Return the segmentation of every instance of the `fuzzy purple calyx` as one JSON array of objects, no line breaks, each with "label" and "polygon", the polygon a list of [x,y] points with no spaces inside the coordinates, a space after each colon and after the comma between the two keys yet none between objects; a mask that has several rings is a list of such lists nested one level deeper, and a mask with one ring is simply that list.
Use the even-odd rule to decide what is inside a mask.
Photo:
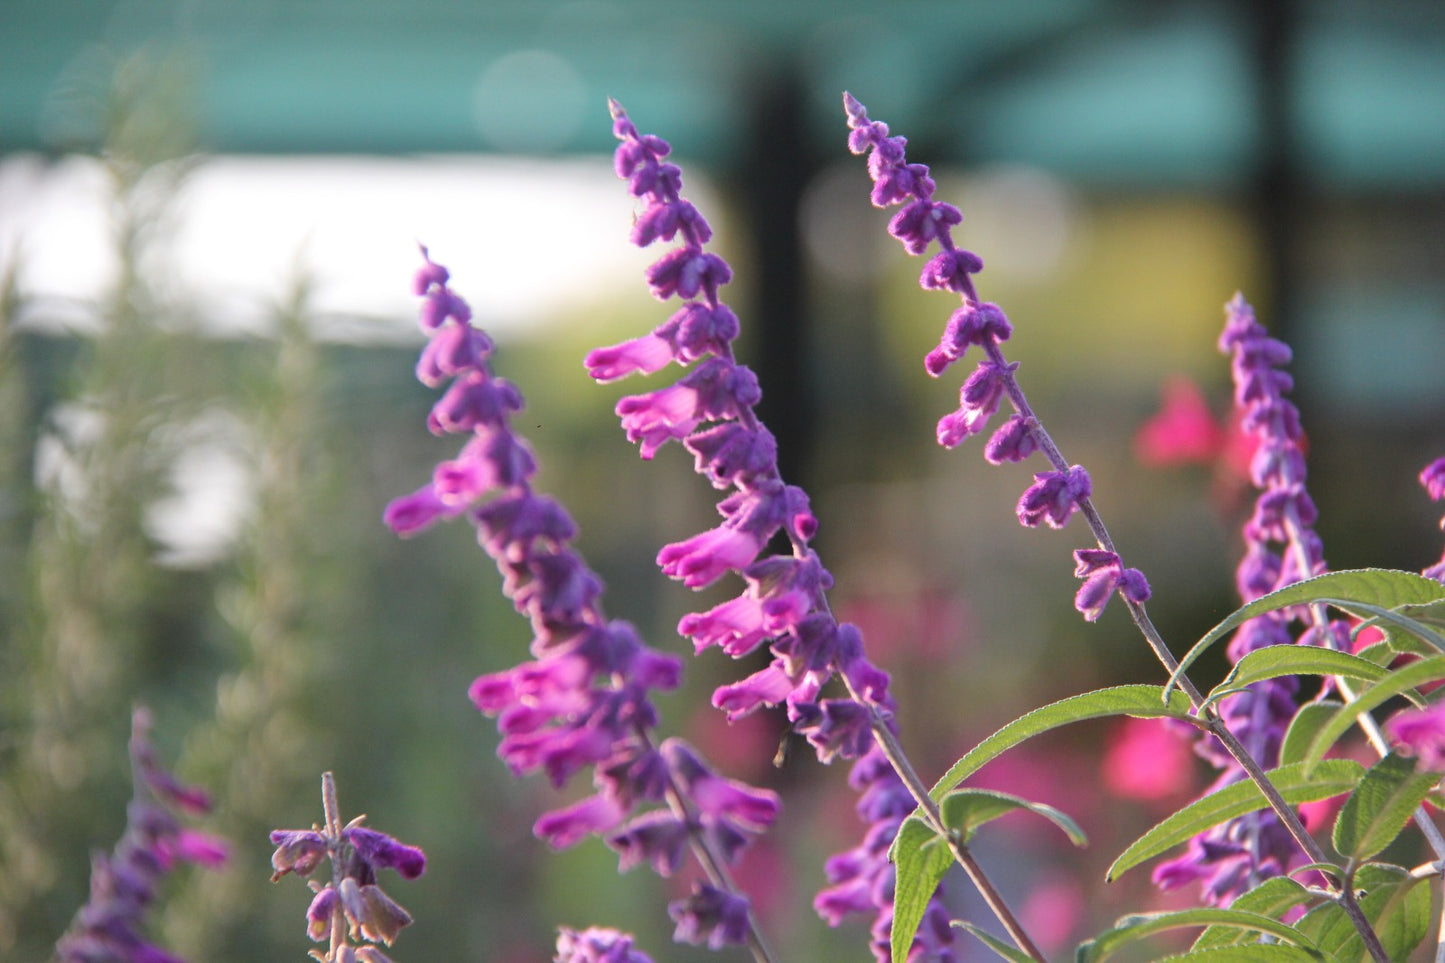
[{"label": "fuzzy purple calyx", "polygon": [[1091,495],[1091,481],[1087,471],[1077,464],[1064,471],[1048,471],[1035,474],[1035,482],[1022,494],[1017,507],[1017,515],[1021,524],[1027,527],[1036,527],[1043,522],[1054,528],[1062,528],[1079,508],[1081,501]]},{"label": "fuzzy purple calyx", "polygon": [[696,944],[706,943],[711,949],[716,950],[728,945],[740,945],[746,941],[749,928],[749,904],[746,898],[734,893],[725,892],[705,883],[696,883],[690,897],[669,904],[669,913],[677,924],[674,934],[675,941]]}]

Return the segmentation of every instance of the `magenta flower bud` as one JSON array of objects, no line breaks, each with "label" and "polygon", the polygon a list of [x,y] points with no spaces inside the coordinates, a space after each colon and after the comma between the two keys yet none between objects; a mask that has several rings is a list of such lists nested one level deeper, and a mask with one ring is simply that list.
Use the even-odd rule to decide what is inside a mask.
[{"label": "magenta flower bud", "polygon": [[689,588],[697,588],[710,584],[726,572],[740,570],[755,559],[766,541],[755,534],[731,525],[725,524],[682,541],[665,546],[657,555],[657,562],[666,576],[682,581]]},{"label": "magenta flower bud", "polygon": [[1434,501],[1440,501],[1445,500],[1445,457],[1441,457],[1428,465],[1422,470],[1419,476],[1420,484],[1425,488],[1430,499]]},{"label": "magenta flower bud", "polygon": [[690,833],[689,826],[665,809],[645,812],[633,819],[607,838],[607,845],[619,853],[619,871],[625,871],[647,862],[659,876],[671,877],[682,863]]},{"label": "magenta flower bud", "polygon": [[214,868],[225,864],[229,857],[230,847],[226,840],[218,836],[189,829],[180,829],[169,848],[176,858]]},{"label": "magenta flower bud", "polygon": [[411,494],[392,500],[383,512],[383,522],[400,537],[408,537],[424,530],[440,519],[453,517],[465,508],[450,504],[440,498],[433,486],[429,483]]},{"label": "magenta flower bud", "polygon": [[926,263],[920,277],[920,287],[930,290],[947,290],[962,294],[972,290],[970,275],[978,273],[983,270],[983,262],[975,253],[959,248],[947,248],[937,254]]},{"label": "magenta flower bud", "polygon": [[495,426],[503,424],[509,415],[522,409],[523,403],[517,387],[504,379],[491,377],[482,370],[471,370],[457,378],[433,407],[427,424],[434,434],[457,433],[469,431],[480,426]]},{"label": "magenta flower bud", "polygon": [[924,253],[933,241],[938,240],[946,247],[951,246],[950,228],[962,222],[962,215],[956,206],[919,197],[906,203],[893,217],[888,226],[889,233],[899,240],[910,254],[917,255]]},{"label": "magenta flower bud", "polygon": [[1080,501],[1091,494],[1090,476],[1081,466],[1075,465],[1064,471],[1048,471],[1035,474],[1035,483],[1026,490],[1018,503],[1017,512],[1020,523],[1027,527],[1035,527],[1043,521],[1053,528],[1062,528],[1079,506]]},{"label": "magenta flower bud", "polygon": [[726,713],[729,721],[733,721],[761,707],[781,705],[796,688],[795,682],[776,662],[738,682],[721,686],[715,690],[711,700],[713,705]]},{"label": "magenta flower bud", "polygon": [[749,924],[749,906],[746,899],[736,894],[725,892],[705,883],[695,883],[693,893],[685,899],[670,904],[669,913],[677,924],[674,934],[675,941],[696,944],[706,943],[713,951],[728,945],[739,945],[746,941]]},{"label": "magenta flower bud", "polygon": [[687,299],[702,294],[711,301],[717,298],[717,289],[731,280],[731,269],[719,255],[689,247],[681,247],[665,254],[645,271],[645,278],[654,296],[662,301],[675,296]]},{"label": "magenta flower bud", "polygon": [[580,932],[564,927],[559,929],[556,947],[555,963],[653,963],[652,959],[645,954],[633,948],[633,937],[612,929],[594,927]]},{"label": "magenta flower bud", "polygon": [[608,382],[636,373],[648,374],[658,371],[674,360],[674,349],[672,344],[654,334],[648,334],[636,339],[609,347],[594,349],[585,356],[584,363],[590,376],[600,382]]},{"label": "magenta flower bud", "polygon": [[270,833],[270,841],[277,847],[271,859],[274,871],[272,881],[278,880],[287,873],[293,872],[301,876],[308,876],[328,853],[327,840],[318,832],[307,830],[275,830]]},{"label": "magenta flower bud", "polygon": [[619,824],[625,816],[623,809],[609,796],[598,794],[586,798],[575,804],[544,814],[534,825],[534,834],[558,849],[568,848],[590,835],[607,833]]},{"label": "magenta flower bud", "polygon": [[660,239],[671,241],[680,231],[688,245],[699,246],[707,242],[712,236],[711,229],[693,204],[683,198],[672,201],[657,201],[648,206],[634,223],[631,239],[633,244],[643,248]]},{"label": "magenta flower bud", "polygon": [[359,854],[373,870],[380,868],[393,868],[405,879],[415,879],[424,873],[426,861],[423,851],[419,848],[401,843],[391,836],[365,827],[357,826],[342,830],[342,836],[354,846]]},{"label": "magenta flower bud", "polygon": [[1436,702],[1423,709],[1406,709],[1396,713],[1384,725],[1385,732],[1392,742],[1417,759],[1422,769],[1445,773],[1445,703]]},{"label": "magenta flower bud", "polygon": [[1039,445],[1034,420],[1021,414],[1015,414],[996,430],[987,443],[984,452],[985,459],[992,464],[998,465],[1008,462],[1022,462],[1039,449]]},{"label": "magenta flower bud", "polygon": [[448,378],[481,367],[494,348],[491,339],[479,329],[464,324],[446,325],[437,331],[428,342],[419,358],[415,371],[418,380],[429,387],[438,387]]},{"label": "magenta flower bud", "polygon": [[443,266],[432,261],[425,246],[421,246],[421,251],[424,261],[423,266],[417,270],[414,276],[413,291],[418,296],[425,296],[435,287],[445,287],[450,277],[448,269]]},{"label": "magenta flower bud", "polygon": [[776,440],[766,428],[749,429],[736,422],[728,421],[692,433],[684,439],[684,446],[695,455],[695,470],[709,479],[715,489],[723,489],[746,483],[751,479],[763,477],[777,462]]},{"label": "magenta flower bud", "polygon": [[1141,603],[1149,598],[1150,590],[1143,573],[1136,569],[1124,569],[1117,554],[1101,549],[1081,549],[1074,552],[1076,563],[1075,576],[1086,579],[1075,597],[1075,607],[1089,621],[1097,620],[1115,591],[1120,592],[1129,601]]},{"label": "magenta flower bud", "polygon": [[970,346],[1005,342],[1011,337],[1012,327],[1003,311],[997,305],[990,302],[979,304],[969,301],[952,314],[937,348],[925,357],[925,368],[931,376],[937,377],[955,361],[962,357]]},{"label": "magenta flower bud", "polygon": [[308,907],[306,914],[308,934],[313,941],[321,942],[330,940],[334,912],[339,904],[338,892],[328,883],[317,892]]}]

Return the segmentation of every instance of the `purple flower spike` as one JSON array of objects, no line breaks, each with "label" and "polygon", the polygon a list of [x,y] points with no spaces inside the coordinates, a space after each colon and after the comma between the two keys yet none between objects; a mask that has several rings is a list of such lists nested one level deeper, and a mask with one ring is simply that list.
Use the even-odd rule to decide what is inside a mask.
[{"label": "purple flower spike", "polygon": [[136,792],[127,809],[127,827],[112,853],[93,856],[90,896],[54,949],[57,963],[91,963],[103,960],[185,963],[179,958],[144,939],[145,915],[157,897],[165,876],[182,860],[212,867],[223,864],[229,849],[222,839],[182,827],[179,814],[202,814],[210,809],[209,796],[202,789],[179,782],[157,759],[150,741],[151,716],[148,710],[138,707],[133,713],[129,750]]},{"label": "purple flower spike", "polygon": [[[559,849],[599,835],[618,851],[622,869],[645,861],[665,875],[676,870],[689,845],[710,850],[706,866],[724,865],[773,820],[777,797],[713,775],[694,754],[669,741],[657,750],[655,692],[679,686],[681,660],[646,647],[631,626],[604,615],[602,581],[571,546],[577,528],[560,504],[530,488],[538,465],[528,445],[511,429],[510,417],[524,407],[521,392],[491,370],[492,341],[470,325],[464,302],[447,288],[448,274],[425,251],[416,289],[425,295],[421,323],[430,340],[418,365],[418,378],[435,388],[449,382],[428,421],[433,431],[467,436],[459,456],[435,467],[430,484],[388,506],[384,520],[399,534],[410,535],[441,519],[466,514],[503,577],[503,590],[534,630],[531,661],[475,679],[466,693],[478,710],[496,719],[501,738],[497,753],[517,776],[542,771],[559,789],[578,773],[591,769],[594,794],[540,816],[533,833]],[[692,436],[706,422],[732,423],[758,399],[756,377],[726,356],[709,357],[671,387],[621,400],[617,408],[646,458],[668,440],[685,440],[718,481],[749,480],[748,495],[728,504],[721,528],[665,550],[677,578],[697,586],[750,562],[780,526],[812,530],[805,500],[765,477],[764,457],[776,446],[757,425],[747,434]],[[605,381],[701,358],[736,333],[736,319],[715,298],[730,272],[722,260],[699,249],[711,233],[698,211],[675,195],[682,181],[677,167],[659,162],[669,149],[660,139],[633,137],[616,161],[637,196],[653,200],[634,232],[639,239],[678,239],[683,253],[656,264],[648,279],[659,296],[705,297],[645,337],[590,353],[587,363],[593,377]],[[387,866],[409,876],[425,865],[420,852],[368,830],[347,829],[351,847],[372,873],[336,893],[353,927],[385,937],[393,935],[401,917],[370,886],[376,867]],[[561,951],[577,959],[646,960],[616,944],[573,933]],[[297,871],[316,862],[310,836],[284,836],[282,863]],[[742,901],[742,915],[711,923],[706,935],[748,933],[752,925]],[[622,115],[616,129],[633,130]]]},{"label": "purple flower spike", "polygon": [[1042,521],[1054,528],[1062,528],[1079,506],[1080,501],[1091,494],[1091,483],[1089,475],[1082,467],[1075,465],[1064,471],[1048,471],[1035,474],[1035,483],[1024,492],[1018,503],[1017,512],[1020,523],[1026,527],[1037,527]]},{"label": "purple flower spike", "polygon": [[[772,660],[747,678],[718,687],[711,701],[732,720],[764,707],[785,707],[795,730],[808,738],[822,760],[863,757],[874,749],[875,725],[893,725],[887,675],[865,660],[857,629],[837,625],[824,594],[833,581],[809,546],[817,526],[803,491],[784,483],[778,472],[776,442],[753,412],[760,396],[754,375],[734,361],[731,343],[738,333],[737,317],[717,298],[720,285],[731,276],[721,260],[701,249],[702,234],[677,228],[674,248],[660,256],[646,276],[654,295],[685,299],[669,321],[644,338],[591,352],[585,364],[596,380],[665,368],[669,359],[692,370],[674,386],[622,400],[617,407],[628,436],[648,459],[668,441],[680,440],[694,457],[696,470],[716,489],[732,491],[718,504],[725,521],[718,527],[663,547],[657,560],[665,574],[698,589],[734,573],[747,584],[739,597],[683,618],[678,627],[700,651],[715,647],[737,659],[767,648]],[[944,250],[924,270],[927,284],[949,290],[971,290],[969,275],[982,267],[977,257],[952,245],[949,232],[962,219],[956,208],[930,200],[935,185],[924,166],[902,164],[903,141],[863,118],[852,142],[855,151],[871,151],[877,203],[908,202],[891,227],[909,247],[921,250],[936,240]],[[670,152],[662,140],[641,134],[615,103],[616,169],[645,207],[637,222],[668,224],[672,211],[692,211],[680,197],[681,172],[660,160]],[[705,830],[725,853],[737,829],[772,816],[773,801],[711,778],[695,784]],[[676,910],[679,938],[730,943],[729,902],[704,889]],[[646,848],[664,833],[662,825],[628,822],[615,838],[643,860],[670,859]],[[964,399],[982,423],[998,404],[988,378],[981,378]],[[992,308],[960,332],[960,342],[1007,328],[1001,313]],[[879,920],[892,918],[892,888],[875,886],[856,908],[874,910]],[[847,698],[819,698],[823,688],[840,675],[848,687]],[[788,538],[791,554],[768,555],[765,550],[779,532]],[[634,230],[633,241],[644,245],[667,236],[650,228]],[[889,822],[886,831],[894,832],[901,815]],[[886,867],[886,844],[878,856]]]},{"label": "purple flower spike", "polygon": [[[1252,515],[1243,526],[1245,549],[1235,577],[1243,601],[1247,602],[1326,570],[1320,539],[1311,528],[1318,514],[1305,488],[1305,462],[1300,446],[1303,437],[1298,410],[1284,395],[1294,382],[1280,367],[1292,357],[1288,346],[1270,337],[1243,296],[1238,294],[1225,307],[1226,323],[1218,347],[1231,356],[1236,405],[1241,424],[1257,445],[1250,472],[1259,492]],[[1286,873],[1299,858],[1284,827],[1272,812],[1265,811],[1234,819],[1195,838],[1185,856],[1156,868],[1155,883],[1166,889],[1199,879],[1207,902],[1223,905],[1268,877]],[[1263,681],[1221,701],[1221,712],[1231,731],[1265,769],[1275,766],[1284,733],[1297,708],[1298,681],[1291,677]],[[1286,609],[1261,615],[1240,625],[1227,650],[1232,661],[1266,646],[1296,644],[1346,645],[1349,627],[1339,622],[1316,622],[1313,612]],[[1243,776],[1238,764],[1212,742],[1201,742],[1195,750],[1221,769],[1214,788],[1234,783]],[[1293,625],[1298,616],[1306,620],[1303,629]]]}]

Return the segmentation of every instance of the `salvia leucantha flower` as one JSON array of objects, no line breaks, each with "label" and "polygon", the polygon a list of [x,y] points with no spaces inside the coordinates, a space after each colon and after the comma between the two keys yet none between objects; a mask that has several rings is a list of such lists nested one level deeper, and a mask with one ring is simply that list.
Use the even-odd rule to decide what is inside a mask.
[{"label": "salvia leucantha flower", "polygon": [[[727,494],[718,505],[721,525],[661,549],[657,560],[665,575],[699,589],[732,572],[743,580],[742,594],[705,612],[684,616],[678,628],[700,651],[713,646],[738,659],[767,646],[768,666],[713,693],[713,703],[733,719],[763,707],[783,706],[795,731],[805,736],[822,760],[855,759],[849,781],[861,795],[857,810],[870,827],[863,845],[828,861],[829,886],[814,900],[818,913],[834,925],[853,912],[875,912],[874,953],[887,960],[894,880],[886,852],[900,824],[916,805],[873,738],[875,719],[893,726],[887,675],[867,660],[858,628],[835,621],[824,596],[833,580],[809,545],[817,527],[804,492],[780,478],[775,440],[754,413],[761,394],[754,373],[736,362],[731,345],[740,330],[737,316],[718,296],[732,274],[725,260],[704,248],[712,233],[705,219],[682,194],[681,168],[667,160],[671,147],[660,137],[642,134],[614,101],[615,168],[641,206],[632,230],[633,243],[675,242],[646,272],[645,279],[656,298],[681,302],[669,319],[646,336],[589,352],[585,364],[595,380],[610,381],[636,373],[655,373],[674,363],[687,370],[674,385],[620,399],[616,409],[628,436],[647,459],[672,440],[694,455],[697,472]],[[935,902],[908,959],[951,960],[952,937],[944,910]],[[727,908],[701,894],[694,902],[695,917],[725,931],[734,925]],[[837,675],[845,679],[848,697],[824,697],[824,686]],[[792,547],[791,554],[768,554],[764,549],[780,531]]]},{"label": "salvia leucantha flower", "polygon": [[[498,753],[517,776],[542,770],[558,788],[580,771],[592,769],[595,793],[538,819],[535,834],[561,849],[596,834],[619,853],[622,870],[644,863],[663,875],[672,875],[690,849],[699,855],[710,881],[671,907],[680,941],[741,944],[753,936],[748,901],[733,889],[726,872],[747,843],[772,823],[780,806],[776,794],[717,776],[681,739],[655,740],[658,717],[651,693],[678,687],[682,660],[647,647],[629,622],[608,619],[601,606],[602,582],[570,545],[577,529],[561,505],[530,486],[538,466],[528,445],[510,428],[510,416],[523,408],[521,392],[490,369],[491,340],[470,323],[470,308],[448,286],[447,269],[427,258],[416,279],[416,293],[424,298],[420,324],[430,338],[416,370],[419,379],[432,388],[449,384],[428,419],[433,432],[462,434],[468,438],[458,456],[437,466],[428,485],[389,504],[384,519],[398,534],[409,535],[440,519],[466,514],[504,577],[504,592],[532,624],[531,662],[477,678],[468,695],[480,711],[497,719],[502,738]],[[698,230],[684,212],[656,230]],[[670,284],[695,284],[695,272],[681,265]]]},{"label": "salvia leucantha flower", "polygon": [[[417,879],[425,870],[426,859],[422,849],[402,843],[387,834],[360,825],[366,817],[360,815],[343,826],[340,822],[334,782],[330,772],[323,774],[324,825],[305,830],[273,830],[269,839],[276,848],[272,855],[273,883],[291,872],[306,878],[325,860],[331,864],[331,880],[324,883],[307,880],[314,895],[306,913],[307,932],[312,941],[328,943],[327,952],[311,951],[311,955],[322,963],[389,963],[389,959],[375,944],[391,945],[413,918],[379,886],[378,870],[393,869],[406,880]],[[365,940],[363,944],[355,947],[348,940]]]},{"label": "salvia leucantha flower", "polygon": [[182,826],[178,814],[203,814],[211,809],[210,797],[201,789],[180,783],[158,762],[149,739],[151,720],[148,710],[138,707],[133,713],[129,748],[135,791],[127,810],[127,826],[113,853],[93,855],[90,898],[55,947],[58,963],[180,963],[180,959],[145,938],[144,914],[155,900],[161,880],[181,861],[214,867],[224,863],[229,849],[221,839]]},{"label": "salvia leucantha flower", "polygon": [[559,929],[554,963],[653,963],[651,957],[633,947],[633,936],[609,928],[593,927],[580,931],[564,927]]},{"label": "salvia leucantha flower", "polygon": [[[1433,461],[1422,470],[1419,476],[1420,483],[1426,490],[1431,500],[1438,502],[1445,501],[1445,456]],[[1440,561],[1422,572],[1426,577],[1445,582],[1445,554]],[[1445,517],[1441,517],[1440,528],[1445,532]]]},{"label": "salvia leucantha flower", "polygon": [[[1256,442],[1249,472],[1258,493],[1252,514],[1243,526],[1245,551],[1236,573],[1237,590],[1245,603],[1326,570],[1321,541],[1313,528],[1318,512],[1307,491],[1301,420],[1297,407],[1284,396],[1294,384],[1285,367],[1293,354],[1287,345],[1269,335],[1241,294],[1226,304],[1226,324],[1218,343],[1221,351],[1231,355],[1235,402],[1243,429]],[[1159,865],[1153,878],[1166,889],[1199,879],[1208,901],[1223,905],[1265,879],[1286,872],[1301,856],[1275,813],[1265,810],[1230,821],[1195,838],[1184,857]],[[1299,684],[1294,676],[1259,682],[1221,702],[1221,715],[1235,736],[1266,769],[1275,766],[1285,730],[1296,712]],[[1227,651],[1232,662],[1268,645],[1306,644],[1348,650],[1349,627],[1303,606],[1264,614],[1246,622],[1235,633]],[[1196,750],[1221,771],[1211,790],[1245,778],[1241,767],[1210,738],[1197,743]]]},{"label": "salvia leucantha flower", "polygon": [[[1015,411],[991,435],[983,451],[991,464],[1024,461],[1036,451],[1044,451],[1055,467],[1037,474],[1018,502],[1016,513],[1022,526],[1062,528],[1091,496],[1091,480],[1085,468],[1065,462],[1034,415],[1016,379],[1017,362],[1008,362],[1000,346],[1012,336],[1012,325],[998,304],[981,301],[973,277],[983,269],[981,257],[955,245],[951,231],[963,221],[959,208],[934,198],[936,183],[926,165],[906,160],[906,137],[890,136],[887,124],[869,119],[865,107],[846,92],[843,100],[850,129],[848,148],[855,154],[867,154],[874,206],[884,208],[901,205],[887,227],[910,255],[923,255],[936,243],[938,250],[926,263],[919,278],[923,289],[950,291],[960,296],[961,305],[950,317],[939,345],[925,357],[925,370],[936,378],[976,346],[983,357],[961,387],[959,407],[937,423],[937,441],[948,449],[985,430],[1006,397]],[[1075,608],[1090,621],[1097,619],[1114,592],[1137,604],[1150,597],[1148,582],[1138,569],[1125,568],[1113,549],[1104,546],[1075,552],[1076,575],[1086,580],[1075,598]]]}]

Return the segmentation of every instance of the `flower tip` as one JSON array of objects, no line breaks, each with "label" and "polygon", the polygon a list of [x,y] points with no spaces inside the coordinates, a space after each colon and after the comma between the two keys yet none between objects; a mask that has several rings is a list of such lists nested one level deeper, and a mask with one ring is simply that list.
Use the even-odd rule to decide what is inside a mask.
[{"label": "flower tip", "polygon": [[609,96],[607,100],[610,116],[615,120],[621,117],[626,117],[626,112],[622,105],[616,99]]}]

